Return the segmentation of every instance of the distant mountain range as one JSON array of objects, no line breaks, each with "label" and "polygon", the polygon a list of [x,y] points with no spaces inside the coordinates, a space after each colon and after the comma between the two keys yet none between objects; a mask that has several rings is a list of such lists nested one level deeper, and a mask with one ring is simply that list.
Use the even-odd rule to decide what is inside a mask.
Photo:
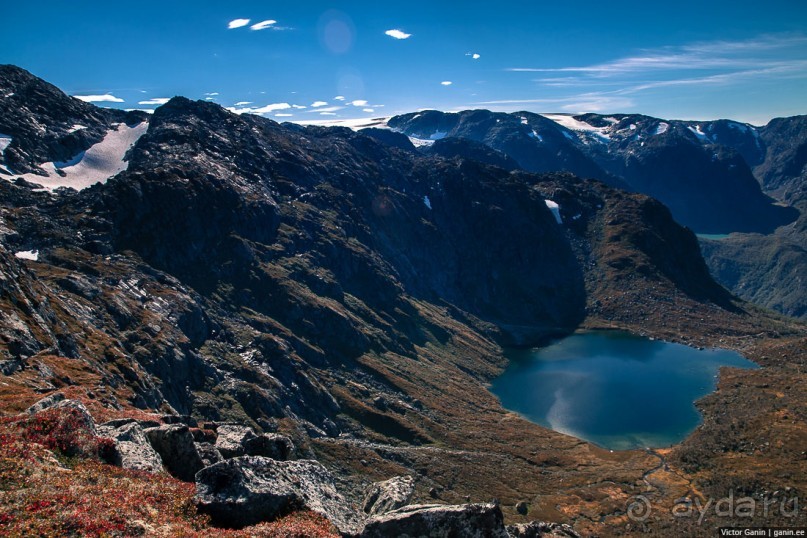
[{"label": "distant mountain range", "polygon": [[410,136],[425,152],[450,157],[473,158],[508,169],[519,168],[535,172],[565,170],[584,177],[593,177],[613,186],[647,194],[665,203],[678,221],[698,232],[711,235],[738,232],[726,241],[703,243],[706,260],[717,279],[737,295],[795,317],[807,316],[807,287],[803,282],[807,260],[804,210],[807,202],[807,116],[775,119],[762,128],[729,120],[697,121],[664,120],[640,115],[569,115],[520,112],[508,114],[477,110],[454,113],[428,111],[389,118],[387,125]]},{"label": "distant mountain range", "polygon": [[[782,148],[768,152],[770,145],[775,148],[782,132],[803,121],[800,117],[777,121],[763,128],[726,120],[699,122],[664,120],[638,115],[541,115],[527,112],[497,113],[481,110],[456,113],[429,111],[393,117],[388,122],[389,126],[415,139],[431,141],[447,138],[462,138],[485,144],[514,160],[520,168],[533,172],[566,171],[653,196],[669,207],[678,221],[701,233],[768,232],[795,219],[799,212],[775,204],[774,200],[764,194],[752,170],[755,166],[764,172],[777,166],[773,162],[780,158]],[[762,186],[767,190],[788,190],[791,181],[772,171],[767,174]],[[783,157],[789,163],[793,158]]]}]

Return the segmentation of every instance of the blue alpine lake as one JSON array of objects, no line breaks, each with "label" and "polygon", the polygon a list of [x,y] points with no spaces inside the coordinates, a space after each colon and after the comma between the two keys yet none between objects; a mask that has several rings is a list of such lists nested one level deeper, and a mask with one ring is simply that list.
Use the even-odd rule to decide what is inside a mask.
[{"label": "blue alpine lake", "polygon": [[511,350],[506,353],[511,362],[505,371],[493,381],[491,389],[506,409],[516,412],[533,422],[613,450],[647,447],[655,448],[669,446],[681,441],[697,427],[702,419],[693,402],[715,390],[719,367],[758,368],[755,364],[733,351],[718,349],[698,349],[614,331],[594,331],[570,336],[547,347],[528,350]]}]

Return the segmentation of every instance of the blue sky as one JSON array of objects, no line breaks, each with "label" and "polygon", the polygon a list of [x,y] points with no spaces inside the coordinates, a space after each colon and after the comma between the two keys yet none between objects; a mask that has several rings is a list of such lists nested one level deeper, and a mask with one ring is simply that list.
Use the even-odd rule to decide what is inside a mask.
[{"label": "blue sky", "polygon": [[762,125],[772,117],[807,113],[807,2],[800,0],[710,0],[665,2],[552,0],[479,2],[409,1],[405,3],[273,1],[190,2],[54,1],[24,2],[19,0],[5,4],[0,35],[0,63],[14,63],[53,83],[72,95],[104,97],[98,105],[125,108],[152,108],[173,95],[207,99],[238,110],[256,112],[280,121],[305,121],[384,116],[426,108],[449,110],[480,108],[506,111],[567,112],[638,112],[666,118],[705,119],[727,117]]}]

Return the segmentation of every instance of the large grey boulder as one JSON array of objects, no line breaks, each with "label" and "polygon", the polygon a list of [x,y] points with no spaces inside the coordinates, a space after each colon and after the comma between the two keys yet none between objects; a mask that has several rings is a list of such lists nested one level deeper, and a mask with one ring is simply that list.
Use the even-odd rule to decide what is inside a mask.
[{"label": "large grey boulder", "polygon": [[197,451],[201,458],[205,467],[212,465],[221,461],[224,459],[219,451],[211,443],[205,442],[196,442],[195,444]]},{"label": "large grey boulder", "polygon": [[196,448],[193,437],[187,425],[174,424],[144,429],[144,432],[151,445],[162,458],[163,463],[170,473],[183,481],[193,481],[196,473],[203,468],[204,464]]},{"label": "large grey boulder", "polygon": [[95,435],[97,434],[95,421],[89,411],[83,403],[77,400],[68,399],[61,393],[54,393],[40,400],[25,410],[27,414],[34,415],[47,410],[66,409],[75,410],[77,421],[74,427],[84,429],[89,435]]},{"label": "large grey boulder", "polygon": [[41,399],[26,409],[26,413],[31,414],[35,414],[39,412],[52,407],[58,403],[65,401],[64,393],[58,392],[49,395]]},{"label": "large grey boulder", "polygon": [[400,537],[404,536],[415,537],[442,538],[456,537],[471,538],[510,538],[504,526],[502,512],[497,504],[464,504],[462,505],[412,505],[369,519],[360,535],[363,538],[384,538],[392,536]]},{"label": "large grey boulder", "polygon": [[385,481],[374,483],[369,489],[363,504],[363,511],[371,516],[384,514],[402,507],[408,504],[412,497],[414,492],[414,478],[410,476],[397,476]]},{"label": "large grey boulder", "polygon": [[106,423],[97,427],[98,436],[109,438],[115,440],[115,446],[112,463],[123,468],[158,473],[164,471],[162,459],[149,442],[142,427],[136,421],[120,424],[116,421],[110,424]]},{"label": "large grey boulder", "polygon": [[215,447],[225,459],[246,455],[244,444],[248,441],[256,438],[257,436],[253,429],[246,426],[230,424],[219,425],[216,431],[217,435]]},{"label": "large grey boulder", "polygon": [[248,455],[269,457],[276,460],[283,461],[289,460],[294,450],[293,441],[287,436],[275,433],[265,433],[245,441],[243,445],[246,454]]},{"label": "large grey boulder", "polygon": [[361,523],[359,516],[336,489],[333,475],[318,462],[312,460],[280,461],[258,456],[244,456],[223,461],[203,469],[196,474],[197,495],[195,499],[200,511],[209,514],[216,525],[233,528],[238,528],[264,521],[270,521],[292,509],[305,508],[323,515],[344,534],[356,533]]}]

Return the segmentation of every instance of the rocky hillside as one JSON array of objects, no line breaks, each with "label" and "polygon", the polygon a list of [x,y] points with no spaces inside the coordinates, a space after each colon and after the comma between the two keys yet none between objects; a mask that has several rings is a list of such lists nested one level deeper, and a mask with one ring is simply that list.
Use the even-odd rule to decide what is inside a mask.
[{"label": "rocky hillside", "polygon": [[[748,346],[747,336],[799,338],[802,328],[764,317],[720,287],[708,273],[693,233],[677,224],[667,207],[651,198],[569,175],[514,171],[469,159],[473,143],[445,144],[430,156],[412,150],[401,137],[331,128],[284,125],[256,116],[233,114],[214,104],[174,98],[148,118],[147,130],[128,147],[117,174],[87,188],[65,165],[61,189],[41,189],[32,177],[51,154],[26,150],[33,161],[24,180],[11,173],[0,184],[0,353],[6,393],[14,396],[13,413],[60,389],[100,413],[115,411],[121,419],[146,410],[168,416],[158,428],[189,420],[214,423],[217,443],[224,425],[250,428],[255,436],[277,432],[294,445],[296,458],[318,460],[312,476],[331,474],[345,505],[359,506],[369,484],[396,476],[415,476],[411,502],[464,503],[463,514],[500,523],[499,507],[477,504],[499,498],[507,521],[563,520],[586,530],[623,527],[625,501],[655,459],[644,452],[612,453],[526,422],[504,411],[485,386],[505,365],[500,344],[533,345],[583,326],[613,326],[702,346],[730,338],[724,345]],[[327,480],[315,496],[292,471],[261,460],[211,464],[192,442],[187,461],[201,460],[212,478],[196,485],[201,507],[206,486],[220,499],[218,475],[283,476],[312,510],[331,490]],[[13,132],[8,149],[46,147],[47,129]],[[5,67],[1,87],[22,79],[36,96],[53,88],[17,68]],[[82,104],[69,122],[102,127],[106,112]],[[411,522],[433,517],[428,506],[398,514]],[[54,109],[69,109],[76,101],[57,91],[50,96]],[[25,122],[44,126],[48,120],[29,105]],[[486,151],[484,161],[506,165],[508,157]],[[580,510],[598,510],[602,516],[577,519]],[[156,448],[167,434],[154,432],[148,440]],[[186,481],[192,473],[168,467],[168,471]],[[789,443],[780,449],[782,460],[792,455]]]},{"label": "rocky hillside", "polygon": [[782,313],[803,319],[807,318],[807,288],[804,284],[804,274],[807,267],[807,117],[777,118],[758,130],[764,154],[756,158],[754,172],[764,191],[784,204],[788,204],[802,212],[793,224],[781,227],[771,235],[748,234],[734,234],[720,241],[702,241],[702,250],[713,275],[725,286],[739,296]]}]

